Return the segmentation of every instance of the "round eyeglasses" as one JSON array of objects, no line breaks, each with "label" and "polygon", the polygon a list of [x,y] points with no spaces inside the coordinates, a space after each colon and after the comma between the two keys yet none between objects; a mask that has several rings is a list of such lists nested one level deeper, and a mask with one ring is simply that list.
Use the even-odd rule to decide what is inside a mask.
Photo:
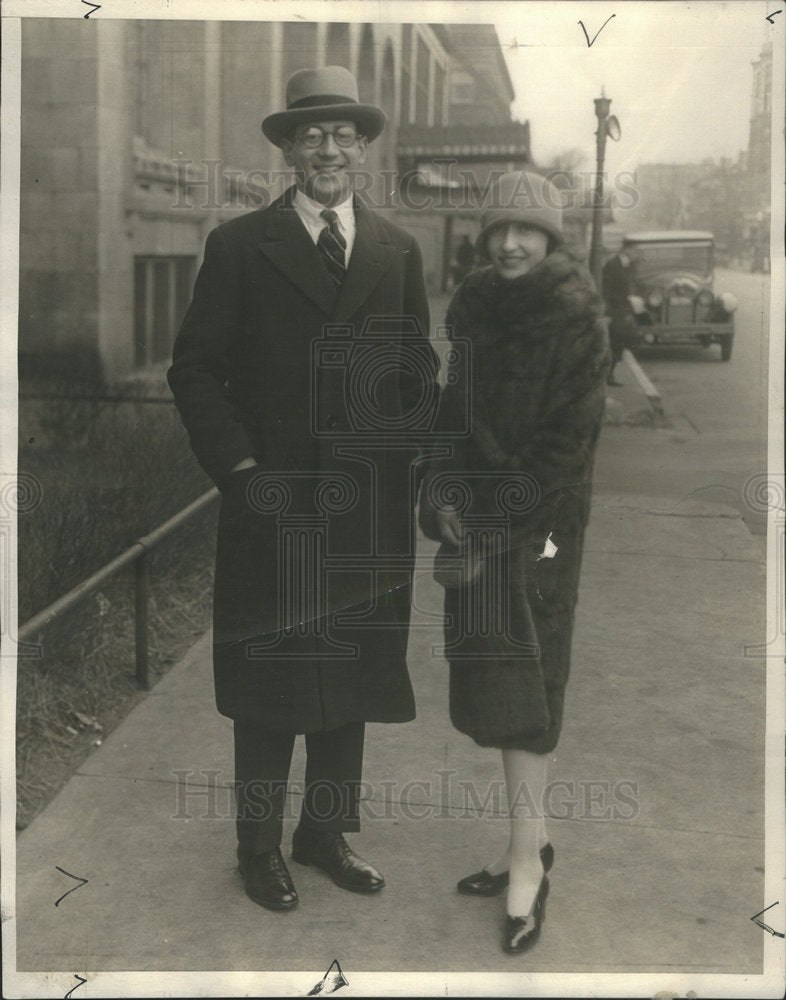
[{"label": "round eyeglasses", "polygon": [[308,148],[317,148],[322,145],[328,135],[332,136],[337,146],[347,148],[353,145],[359,137],[359,134],[353,126],[341,126],[333,130],[326,130],[313,124],[297,135],[297,141]]}]

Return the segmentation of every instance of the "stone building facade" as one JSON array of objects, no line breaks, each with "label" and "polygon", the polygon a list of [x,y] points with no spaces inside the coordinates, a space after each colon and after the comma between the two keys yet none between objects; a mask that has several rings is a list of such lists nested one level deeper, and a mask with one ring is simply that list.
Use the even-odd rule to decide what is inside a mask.
[{"label": "stone building facade", "polygon": [[415,24],[77,19],[29,18],[22,23],[22,136],[20,358],[22,375],[114,381],[161,370],[169,357],[173,337],[187,304],[207,233],[220,221],[267,203],[292,181],[280,153],[263,138],[259,124],[266,115],[285,106],[285,80],[302,66],[343,64],[358,78],[361,99],[384,107],[389,126],[369,148],[368,171],[377,187],[365,192],[377,209],[394,212],[420,242],[431,287],[439,285],[445,266],[444,221],[437,213],[413,208],[395,197],[400,129],[436,131],[464,122],[473,106],[485,122],[509,123],[513,91],[493,27]]}]

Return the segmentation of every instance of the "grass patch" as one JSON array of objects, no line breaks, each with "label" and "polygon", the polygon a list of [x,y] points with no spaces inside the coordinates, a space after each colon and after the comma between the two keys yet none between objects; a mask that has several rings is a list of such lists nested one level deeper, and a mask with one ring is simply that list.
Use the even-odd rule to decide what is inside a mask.
[{"label": "grass patch", "polygon": [[[19,516],[18,583],[20,623],[29,619],[208,489],[212,485],[196,464],[174,405],[151,403],[142,398],[128,402],[101,402],[73,399],[20,401],[20,472],[35,478],[37,502]],[[17,689],[17,828],[24,828],[47,803],[92,750],[143,695],[135,685],[133,566],[112,577],[100,590],[47,626],[34,640],[40,644],[40,656],[19,658]],[[149,667],[151,685],[210,627],[215,536],[218,502],[192,518],[150,554]]]}]

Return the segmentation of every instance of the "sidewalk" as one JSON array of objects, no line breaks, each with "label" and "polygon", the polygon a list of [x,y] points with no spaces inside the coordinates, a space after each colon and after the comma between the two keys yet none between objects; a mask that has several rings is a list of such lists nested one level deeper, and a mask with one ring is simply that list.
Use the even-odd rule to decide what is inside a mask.
[{"label": "sidewalk", "polygon": [[[61,971],[62,995],[81,978],[102,970],[324,970],[337,957],[347,978],[364,971],[524,973],[760,973],[764,934],[748,919],[771,900],[763,900],[764,660],[744,656],[742,647],[764,639],[764,554],[733,508],[666,497],[615,493],[614,466],[653,444],[652,426],[604,426],[598,459],[599,475],[586,547],[563,734],[550,768],[549,829],[556,851],[546,925],[538,946],[526,956],[505,956],[500,948],[504,901],[458,896],[454,882],[495,856],[507,840],[499,753],[479,748],[449,725],[446,663],[431,651],[441,640],[441,590],[430,577],[434,545],[421,539],[409,657],[419,718],[404,726],[368,726],[362,832],[349,838],[357,851],[383,869],[388,885],[377,897],[344,893],[317,870],[290,864],[302,902],[292,913],[272,914],[246,899],[235,865],[232,802],[232,723],[214,711],[209,636],[205,636],[128,716],[17,841],[17,969]],[[286,858],[299,806],[304,754],[299,740],[284,845]],[[618,396],[624,415],[647,407],[628,377]],[[89,880],[55,906],[56,899],[77,884],[55,868]],[[246,986],[252,994],[261,990],[259,975]]]}]

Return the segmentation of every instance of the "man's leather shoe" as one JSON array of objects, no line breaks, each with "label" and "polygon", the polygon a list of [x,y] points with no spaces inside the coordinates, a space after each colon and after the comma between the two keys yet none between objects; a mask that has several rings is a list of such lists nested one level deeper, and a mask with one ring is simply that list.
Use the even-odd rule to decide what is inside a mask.
[{"label": "man's leather shoe", "polygon": [[280,911],[294,908],[298,902],[298,896],[279,847],[272,850],[256,855],[245,854],[238,849],[238,866],[244,881],[246,894],[256,903],[268,909]]},{"label": "man's leather shoe", "polygon": [[315,833],[309,831],[305,832],[298,826],[293,836],[292,856],[295,861],[304,865],[313,865],[325,871],[339,887],[355,892],[370,893],[380,890],[385,884],[384,878],[376,869],[353,852],[341,833],[328,831]]}]

